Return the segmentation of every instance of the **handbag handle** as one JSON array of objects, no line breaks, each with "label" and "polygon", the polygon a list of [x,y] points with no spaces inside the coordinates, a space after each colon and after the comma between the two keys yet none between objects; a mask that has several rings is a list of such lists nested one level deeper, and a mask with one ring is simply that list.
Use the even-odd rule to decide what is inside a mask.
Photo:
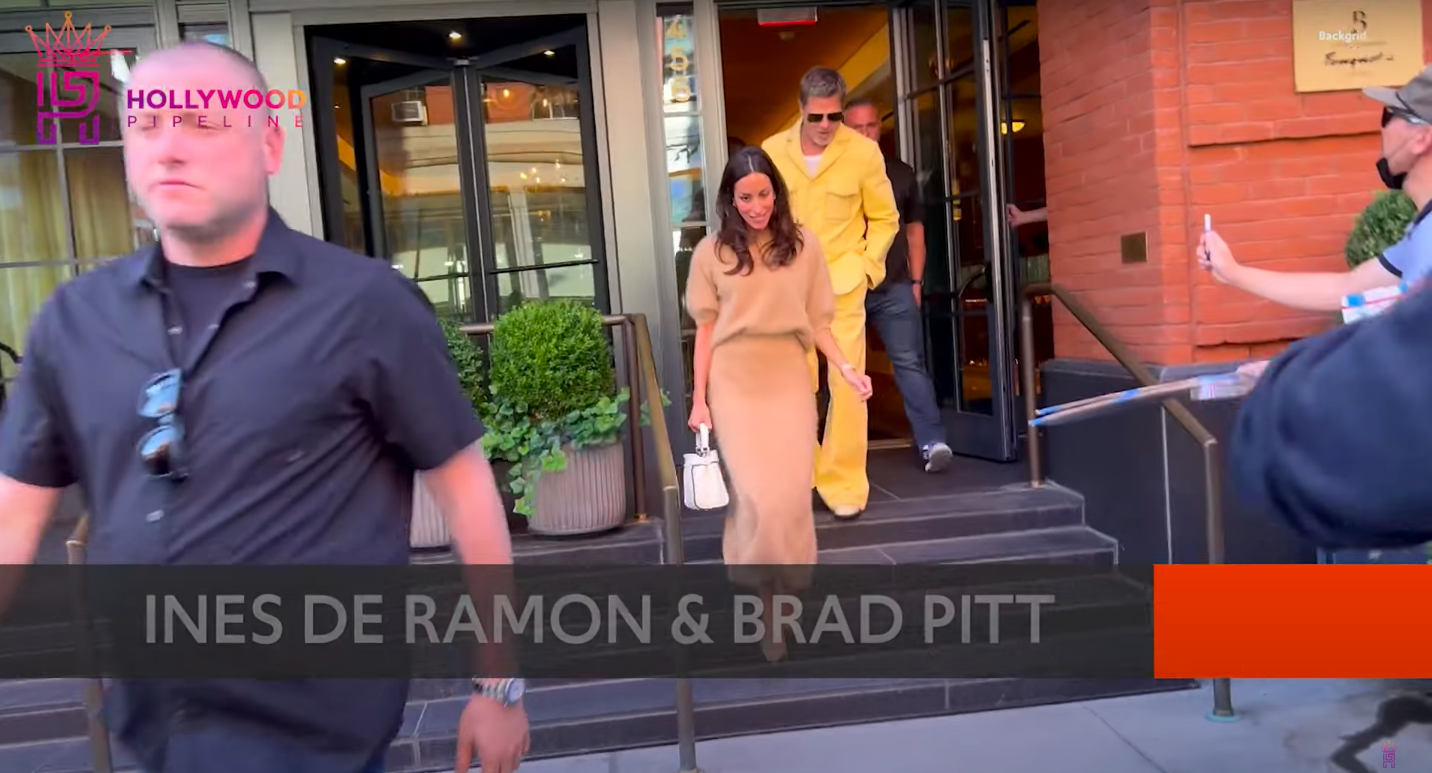
[{"label": "handbag handle", "polygon": [[704,423],[699,426],[696,450],[699,454],[704,455],[709,452],[709,427]]}]

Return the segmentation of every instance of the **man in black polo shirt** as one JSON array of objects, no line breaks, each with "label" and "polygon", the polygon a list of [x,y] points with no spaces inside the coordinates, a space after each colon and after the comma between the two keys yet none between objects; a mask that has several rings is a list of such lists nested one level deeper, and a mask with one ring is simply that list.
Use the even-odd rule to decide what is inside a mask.
[{"label": "man in black polo shirt", "polygon": [[[945,432],[932,382],[923,364],[923,326],[919,308],[925,257],[922,203],[915,171],[899,159],[886,156],[886,172],[894,191],[900,218],[900,229],[886,256],[886,276],[882,283],[866,295],[867,320],[875,325],[893,367],[896,383],[927,472],[940,472],[947,468],[953,459],[952,451],[946,443]],[[878,144],[881,131],[880,111],[870,99],[856,99],[846,106],[844,120],[847,125]]]},{"label": "man in black polo shirt", "polygon": [[[447,517],[464,563],[510,565],[511,546],[500,497],[479,445],[482,429],[458,380],[432,307],[415,285],[385,264],[291,231],[267,205],[267,180],[279,167],[285,137],[261,109],[130,109],[121,95],[125,160],[131,188],[159,229],[160,246],[122,257],[59,288],[33,320],[20,377],[0,424],[0,564],[29,563],[63,488],[78,483],[90,504],[90,560],[98,564],[406,564],[414,470],[421,470]],[[221,681],[117,681],[106,701],[107,723],[148,773],[368,773],[382,770],[385,750],[401,723],[408,685],[404,680]],[[475,748],[485,773],[515,771],[528,743],[520,680],[474,679],[475,694],[461,720],[457,767],[465,769]],[[132,71],[129,91],[178,94],[267,88],[252,62],[225,47],[192,43],[151,54]]]}]

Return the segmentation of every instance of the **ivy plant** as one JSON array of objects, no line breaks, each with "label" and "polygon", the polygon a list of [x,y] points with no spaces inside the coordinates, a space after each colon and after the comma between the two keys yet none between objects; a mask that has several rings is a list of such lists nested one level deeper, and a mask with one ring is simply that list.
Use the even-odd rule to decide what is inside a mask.
[{"label": "ivy plant", "polygon": [[1404,237],[1405,230],[1417,214],[1415,205],[1407,195],[1399,191],[1381,191],[1359,215],[1345,245],[1345,257],[1350,268],[1355,268],[1367,260],[1375,258]]},{"label": "ivy plant", "polygon": [[536,483],[542,474],[566,470],[565,448],[580,449],[605,446],[619,441],[628,416],[629,388],[617,389],[614,359],[601,314],[589,306],[571,301],[528,301],[496,319],[490,347],[489,398],[480,405],[485,426],[484,448],[489,457],[512,463],[507,484],[515,499],[515,511],[529,517],[534,513]]},{"label": "ivy plant", "polygon": [[471,337],[460,330],[464,320],[449,316],[442,316],[439,320],[446,338],[447,348],[454,362],[461,386],[476,411],[484,402],[486,398],[484,387],[484,366],[482,353]]}]

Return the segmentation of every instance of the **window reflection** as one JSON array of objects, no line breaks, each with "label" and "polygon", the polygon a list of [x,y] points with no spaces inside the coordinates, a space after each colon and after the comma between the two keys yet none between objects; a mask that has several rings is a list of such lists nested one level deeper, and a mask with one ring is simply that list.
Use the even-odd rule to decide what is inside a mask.
[{"label": "window reflection", "polygon": [[452,89],[445,75],[432,82],[415,82],[371,98],[372,138],[377,166],[377,181],[382,193],[383,231],[381,235],[385,256],[404,274],[415,281],[442,315],[466,315],[470,310],[469,251],[462,196]]},{"label": "window reflection", "polygon": [[[542,62],[507,64],[503,77],[487,75],[480,76],[493,244],[492,269],[497,273],[497,314],[531,299],[577,299],[600,307],[596,278],[594,236],[589,219],[588,186],[597,182],[587,178],[582,131],[582,97],[575,81],[538,76]],[[532,83],[520,79],[526,71],[533,73]]]}]

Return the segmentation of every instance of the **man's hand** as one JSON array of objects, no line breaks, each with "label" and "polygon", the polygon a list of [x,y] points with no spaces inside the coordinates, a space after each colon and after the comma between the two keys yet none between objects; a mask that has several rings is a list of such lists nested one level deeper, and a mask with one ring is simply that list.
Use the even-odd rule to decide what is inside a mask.
[{"label": "man's hand", "polygon": [[456,759],[454,773],[467,773],[474,759],[474,751],[483,773],[515,773],[521,760],[529,751],[530,739],[528,721],[522,703],[508,707],[488,697],[474,695],[462,714],[459,722]]},{"label": "man's hand", "polygon": [[1197,257],[1201,268],[1207,271],[1211,271],[1218,282],[1226,284],[1230,283],[1230,276],[1239,266],[1228,246],[1216,232],[1211,231],[1203,234],[1197,247],[1198,253]]},{"label": "man's hand", "polygon": [[912,283],[912,291],[914,302],[917,308],[922,305],[922,285],[916,283]]}]

